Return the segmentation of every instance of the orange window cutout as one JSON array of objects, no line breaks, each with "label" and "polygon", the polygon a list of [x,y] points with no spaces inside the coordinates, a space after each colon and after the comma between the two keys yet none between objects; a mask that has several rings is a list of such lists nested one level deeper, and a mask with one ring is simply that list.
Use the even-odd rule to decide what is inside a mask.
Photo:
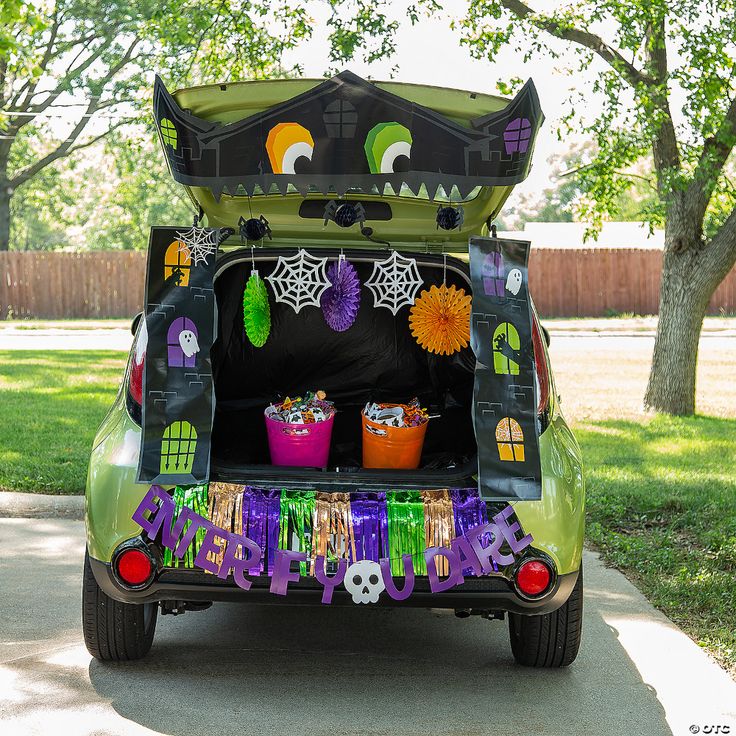
[{"label": "orange window cutout", "polygon": [[189,284],[189,279],[191,263],[189,250],[185,247],[181,241],[177,240],[169,245],[165,253],[164,262],[164,279],[167,280],[171,279],[176,286],[187,287]]},{"label": "orange window cutout", "polygon": [[524,447],[524,439],[523,432],[518,422],[514,418],[504,417],[498,423],[496,429],[496,438],[499,454],[499,459],[503,461],[519,462],[523,462],[525,458]]}]

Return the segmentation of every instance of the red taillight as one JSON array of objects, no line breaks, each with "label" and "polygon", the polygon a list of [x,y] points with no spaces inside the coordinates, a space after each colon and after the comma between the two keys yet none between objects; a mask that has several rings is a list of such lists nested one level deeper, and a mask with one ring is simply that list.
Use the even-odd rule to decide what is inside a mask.
[{"label": "red taillight", "polygon": [[148,337],[145,320],[143,320],[137,334],[135,346],[131,355],[128,379],[128,390],[130,399],[139,407],[142,405],[143,385],[143,376],[144,370]]},{"label": "red taillight", "polygon": [[550,386],[549,367],[542,333],[537,316],[533,313],[532,326],[532,337],[535,363],[539,389],[538,414],[543,414],[548,409],[550,398]]},{"label": "red taillight", "polygon": [[123,551],[118,557],[116,561],[117,572],[118,576],[123,583],[132,586],[136,586],[141,585],[150,579],[153,569],[151,559],[142,551],[138,549],[132,548]]},{"label": "red taillight", "polygon": [[142,392],[143,374],[145,363],[145,352],[141,358],[140,363],[135,363],[135,354],[132,358],[128,385],[130,397],[139,407],[142,403]]},{"label": "red taillight", "polygon": [[544,562],[537,560],[531,560],[522,564],[516,573],[516,584],[519,590],[524,594],[528,596],[535,596],[539,595],[547,590],[549,586],[551,578],[551,573],[550,569]]}]

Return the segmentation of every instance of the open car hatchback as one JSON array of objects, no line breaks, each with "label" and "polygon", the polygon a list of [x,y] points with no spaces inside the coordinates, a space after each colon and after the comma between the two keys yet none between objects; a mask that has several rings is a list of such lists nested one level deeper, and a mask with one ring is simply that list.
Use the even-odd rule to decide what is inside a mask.
[{"label": "open car hatchback", "polygon": [[371,83],[345,72],[330,80],[283,80],[203,86],[170,94],[157,78],[153,112],[171,174],[188,192],[196,213],[193,223],[151,228],[144,311],[132,322],[135,337],[121,389],[94,442],[87,483],[83,624],[87,649],[100,660],[142,658],[152,645],[158,615],[204,609],[216,601],[270,604],[411,606],[453,609],[459,617],[508,618],[512,654],[521,665],[564,667],[576,658],[581,637],[584,485],[579,447],[560,413],[547,349],[549,340],[528,294],[528,243],[498,239],[492,224],[514,185],[526,178],[542,113],[531,81],[511,100],[468,92],[394,83]]}]

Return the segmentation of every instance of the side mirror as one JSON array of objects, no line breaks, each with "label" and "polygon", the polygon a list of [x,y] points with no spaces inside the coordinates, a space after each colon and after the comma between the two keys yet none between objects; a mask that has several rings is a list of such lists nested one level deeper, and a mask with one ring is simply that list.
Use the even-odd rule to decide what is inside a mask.
[{"label": "side mirror", "polygon": [[549,331],[543,326],[540,325],[547,347],[551,346],[550,345],[551,339]]},{"label": "side mirror", "polygon": [[[133,336],[135,336],[141,319],[143,315],[143,312],[139,312],[133,317],[131,325],[131,332]],[[547,341],[549,345],[549,342],[548,336]],[[546,330],[545,333],[546,335]]]}]

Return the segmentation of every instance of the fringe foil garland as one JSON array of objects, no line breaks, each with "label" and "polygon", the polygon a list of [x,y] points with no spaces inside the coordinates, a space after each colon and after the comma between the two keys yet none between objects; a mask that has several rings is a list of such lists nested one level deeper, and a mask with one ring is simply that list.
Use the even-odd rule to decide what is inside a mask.
[{"label": "fringe foil garland", "polygon": [[[189,507],[196,513],[204,517],[208,517],[208,484],[204,484],[186,488],[177,485],[173,492],[173,498],[175,505],[175,514],[173,518],[174,522],[184,507]],[[195,559],[205,535],[206,531],[202,528],[198,529],[192,542],[181,559],[175,556],[172,551],[164,547],[163,554],[163,563],[165,567],[178,567],[193,568]],[[191,522],[187,522],[187,527]]]},{"label": "fringe foil garland", "polygon": [[[244,486],[224,483],[211,483],[209,491],[210,497],[209,519],[217,527],[239,534],[243,534],[243,514],[242,510]],[[220,552],[208,554],[207,559],[213,562],[219,567],[222,563],[226,540],[216,536],[214,541],[220,544]]]},{"label": "fringe foil garland", "polygon": [[387,508],[386,499],[386,494],[382,492],[372,493],[351,493],[350,509],[354,539],[354,547],[351,551],[352,555],[351,562],[359,561],[364,559],[378,562],[381,557],[389,557]]},{"label": "fringe foil garland", "polygon": [[[454,521],[453,506],[450,496],[449,490],[430,490],[421,492],[424,505],[425,539],[425,548],[441,546],[448,548],[454,535]],[[438,575],[446,577],[449,573],[449,562],[444,556],[437,556],[434,560]]]},{"label": "fringe foil garland", "polygon": [[[478,488],[465,488],[463,489],[451,489],[450,494],[454,512],[455,536],[460,536],[466,532],[472,527],[487,523],[488,519],[486,502],[480,498]],[[463,569],[463,574],[472,574],[472,568]],[[489,534],[487,539],[483,543],[487,545],[491,543]],[[494,570],[498,570],[497,563],[493,561]]]},{"label": "fringe foil garland", "polygon": [[281,498],[281,491],[277,489],[262,489],[246,486],[243,492],[242,509],[242,522],[243,534],[260,546],[262,555],[259,569],[261,573],[266,572],[272,575],[274,560],[274,551],[278,548],[279,540],[279,525]]},{"label": "fringe foil garland", "polygon": [[392,574],[398,576],[403,576],[404,570],[402,554],[411,554],[415,575],[426,575],[426,563],[424,558],[425,540],[424,505],[421,491],[387,492],[387,504],[389,555]]},{"label": "fringe foil garland", "polygon": [[354,559],[356,552],[349,493],[319,493],[315,493],[315,507],[313,523],[313,535],[310,574],[314,575],[315,568],[314,563],[316,556],[323,555],[328,562],[335,562],[339,559]]},{"label": "fringe foil garland", "polygon": [[[297,551],[306,552],[308,561],[312,558],[313,538],[313,523],[315,508],[315,491],[299,491],[283,490],[281,494],[280,513],[279,548]],[[308,568],[307,562],[302,562],[300,566],[300,574],[306,577]]]},{"label": "fringe foil garland", "polygon": [[[220,483],[188,487],[177,486],[173,492],[176,515],[186,506],[226,530],[245,535],[261,547],[262,555],[260,571],[272,574],[275,548],[294,549],[308,553],[308,563],[301,565],[301,575],[314,574],[314,558],[321,554],[330,562],[346,557],[351,562],[367,559],[375,561],[389,556],[393,575],[403,575],[402,554],[412,554],[416,575],[426,575],[425,547],[449,545],[451,539],[488,520],[486,504],[474,488],[429,491],[367,492],[334,494],[259,488]],[[164,566],[192,568],[205,534],[200,528],[181,561],[168,549],[163,550]],[[447,575],[447,561],[439,556],[436,560],[438,575]],[[223,554],[209,556],[219,565]]]}]

